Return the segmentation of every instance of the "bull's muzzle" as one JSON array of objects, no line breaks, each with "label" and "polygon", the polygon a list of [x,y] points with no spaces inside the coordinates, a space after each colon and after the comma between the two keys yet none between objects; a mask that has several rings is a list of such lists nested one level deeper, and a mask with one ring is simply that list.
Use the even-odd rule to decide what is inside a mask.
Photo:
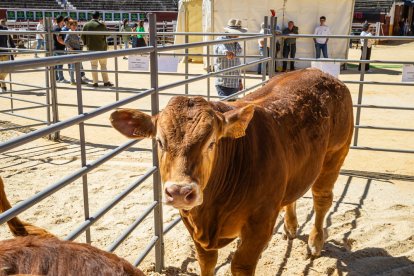
[{"label": "bull's muzzle", "polygon": [[196,183],[182,184],[181,182],[180,184],[168,182],[165,185],[165,203],[179,209],[190,209],[202,203],[202,200],[200,196],[200,192],[198,187]]}]

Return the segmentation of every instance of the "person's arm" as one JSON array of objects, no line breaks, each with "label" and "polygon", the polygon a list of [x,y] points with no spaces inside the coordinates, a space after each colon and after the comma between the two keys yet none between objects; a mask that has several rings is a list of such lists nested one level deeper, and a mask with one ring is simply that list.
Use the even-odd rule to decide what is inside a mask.
[{"label": "person's arm", "polygon": [[64,40],[63,40],[61,35],[57,35],[56,38],[56,39],[58,42],[59,43],[62,45],[66,45],[65,44]]},{"label": "person's arm", "polygon": [[294,26],[293,33],[295,34],[299,34],[298,29],[298,27],[296,26]]},{"label": "person's arm", "polygon": [[[331,35],[330,29],[328,27],[328,31],[327,34],[330,35]],[[326,42],[325,43],[327,44],[329,40],[329,38],[326,38]]]},{"label": "person's arm", "polygon": [[[315,28],[314,35],[317,35],[317,28]],[[316,38],[313,38],[315,45],[317,43]]]},{"label": "person's arm", "polygon": [[[81,40],[82,40],[84,45],[86,46],[88,42],[87,41],[87,35],[83,34],[81,36]],[[82,31],[87,31],[87,28],[85,24],[82,29]]]}]

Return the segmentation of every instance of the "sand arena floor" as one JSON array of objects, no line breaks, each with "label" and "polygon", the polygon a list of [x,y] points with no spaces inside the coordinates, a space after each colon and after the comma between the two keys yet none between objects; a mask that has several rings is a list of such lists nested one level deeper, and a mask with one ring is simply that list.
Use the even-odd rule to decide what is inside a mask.
[{"label": "sand arena floor", "polygon": [[[277,221],[274,234],[257,267],[257,275],[377,275],[414,275],[414,155],[356,150],[351,150],[343,168],[345,173],[338,178],[334,193],[334,203],[327,217],[328,237],[321,257],[317,259],[308,258],[306,243],[313,219],[311,194],[306,194],[298,203],[299,234],[297,240],[287,241],[282,239],[282,219]],[[59,143],[40,139],[0,155],[0,174],[3,178],[10,201],[14,204],[29,197],[81,167],[78,126],[61,131],[62,139]],[[88,175],[91,215],[119,193],[152,166],[151,155],[145,149],[150,147],[149,141],[143,141],[114,158]],[[45,228],[63,238],[83,221],[82,183],[78,180],[22,214],[21,218]],[[151,178],[138,188],[100,220],[91,227],[93,245],[105,249],[153,200]],[[165,263],[166,269],[162,275],[200,275],[193,244],[183,224],[179,224],[165,236]],[[367,85],[364,91],[363,104],[414,106],[414,87],[381,86]],[[86,126],[87,160],[91,162],[127,140],[111,128]],[[359,145],[414,150],[414,133],[371,130],[361,129]],[[414,129],[414,112],[410,111],[363,109],[360,124],[369,125],[408,128]],[[153,218],[151,214],[115,252],[132,263],[153,236]],[[376,45],[372,53],[372,59],[414,60],[414,42],[400,45]],[[83,92],[84,104],[100,106],[113,102],[116,98],[113,89],[100,89]],[[365,80],[397,82],[401,80],[401,67],[391,66],[387,68],[376,68],[373,73],[367,75]],[[230,275],[230,261],[238,243],[234,242],[220,251],[216,275]],[[120,74],[119,79],[120,87],[144,89],[149,87],[149,76]],[[58,90],[58,103],[63,104],[76,104],[76,94],[71,85],[61,84]],[[13,81],[35,85],[44,85],[44,73],[13,74]],[[33,123],[25,119],[0,114],[0,128]],[[152,251],[140,266],[148,275],[154,275],[154,255]],[[190,94],[206,94],[206,80],[189,85]],[[60,106],[60,119],[64,120],[77,114],[77,108]],[[341,73],[340,80],[359,80],[355,67]],[[30,111],[20,111],[19,114],[45,119],[45,109],[34,109]],[[28,100],[45,102],[44,92],[34,94],[24,93],[19,97]],[[22,131],[0,131],[0,142],[22,135]],[[165,206],[163,210],[165,224],[177,217],[177,211]],[[135,102],[127,107],[149,109],[150,99],[146,98]],[[160,76],[160,85],[171,83],[185,77]],[[108,124],[108,113],[91,120],[95,124]],[[202,65],[190,64],[190,73],[204,73]],[[11,238],[8,230],[4,224],[0,229],[0,239]],[[0,110],[10,109],[10,100],[0,98]],[[355,103],[359,85],[348,85]],[[159,106],[164,107],[171,97],[162,95]],[[360,51],[352,48],[349,58],[359,58]],[[119,59],[120,70],[127,70],[127,61]],[[184,86],[167,91],[184,94]],[[14,108],[31,106],[23,102],[15,102]],[[110,70],[115,66],[111,59],[108,63]],[[247,84],[255,84],[256,80],[248,80]],[[84,241],[84,236],[80,236],[76,241]],[[84,63],[85,68],[90,68],[90,63]],[[121,94],[121,99],[129,95]]]}]

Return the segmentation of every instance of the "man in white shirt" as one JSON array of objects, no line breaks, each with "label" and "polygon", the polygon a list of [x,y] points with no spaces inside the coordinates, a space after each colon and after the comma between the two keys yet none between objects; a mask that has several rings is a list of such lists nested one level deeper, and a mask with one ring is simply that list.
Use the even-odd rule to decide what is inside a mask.
[{"label": "man in white shirt", "polygon": [[[363,26],[363,29],[360,35],[362,37],[372,37],[373,35],[373,27],[370,25],[367,24]],[[367,47],[366,60],[370,60],[371,55],[372,45],[374,42],[374,40],[372,39],[367,39]],[[365,43],[365,39],[363,38],[361,38],[361,58],[359,59],[363,60],[363,48]],[[369,63],[366,63],[365,66],[365,71],[367,72],[371,72]],[[359,72],[361,69],[361,62],[358,67]]]},{"label": "man in white shirt", "polygon": [[[328,54],[327,45],[329,38],[314,38],[315,45],[316,51],[316,59],[320,58],[321,54],[321,50],[324,58],[328,58]],[[315,30],[314,34],[317,35],[330,35],[330,31],[329,27],[325,25],[326,20],[326,16],[321,16],[320,19],[320,26],[316,27]]]},{"label": "man in white shirt", "polygon": [[[44,48],[44,34],[36,34],[37,45],[36,50],[40,50],[43,46]],[[43,19],[44,18],[40,19],[38,25],[37,23],[36,31],[45,31],[45,28],[43,24]],[[36,59],[38,56],[38,55],[36,52],[35,55]]]}]

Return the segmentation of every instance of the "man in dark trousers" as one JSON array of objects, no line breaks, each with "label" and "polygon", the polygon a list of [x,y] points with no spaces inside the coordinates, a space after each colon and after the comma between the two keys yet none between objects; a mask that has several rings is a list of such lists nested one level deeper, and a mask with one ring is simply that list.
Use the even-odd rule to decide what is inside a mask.
[{"label": "man in dark trousers", "polygon": [[[296,38],[286,38],[284,39],[283,48],[283,58],[288,58],[290,53],[290,58],[295,58],[296,48]],[[283,34],[285,35],[294,34],[298,34],[298,27],[294,25],[294,21],[289,21],[288,23],[288,27],[283,30]],[[287,61],[283,61],[283,67],[282,71],[285,72],[287,69]],[[294,63],[294,61],[290,61],[290,71],[291,71],[295,70]]]},{"label": "man in dark trousers", "polygon": [[[107,46],[106,35],[89,35],[83,34],[82,39],[84,43],[88,48],[89,51],[107,51]],[[92,60],[91,63],[92,70],[93,87],[98,87],[98,75],[97,71],[98,67],[98,62],[99,62],[102,72],[101,72],[103,80],[104,86],[110,87],[114,85],[109,81],[108,73],[103,71],[107,71],[107,59],[99,59],[97,60]],[[106,26],[103,22],[99,21],[100,17],[100,11],[95,11],[92,15],[92,19],[83,26],[83,31],[108,31]]]},{"label": "man in dark trousers", "polygon": [[[11,36],[9,35],[0,35],[0,47],[3,48],[15,48],[15,45],[13,40]],[[0,50],[0,62],[5,61],[9,61],[13,56],[7,54],[3,54],[1,53],[10,52],[7,50]],[[0,22],[0,30],[8,30],[5,19],[1,19]],[[0,83],[1,88],[1,92],[5,92],[7,91],[6,84],[3,82]],[[4,81],[8,73],[4,73],[0,72],[0,81]]]},{"label": "man in dark trousers", "polygon": [[[53,34],[54,46],[54,51],[55,49],[54,55],[57,56],[65,55],[65,49],[66,47],[64,41],[64,34]],[[62,83],[69,83],[69,81],[64,78],[64,75],[62,70],[64,65],[60,64],[55,66],[55,69],[56,81]],[[58,32],[62,31],[62,27],[64,26],[64,17],[60,15],[56,19],[56,25],[53,30],[54,32]]]}]

